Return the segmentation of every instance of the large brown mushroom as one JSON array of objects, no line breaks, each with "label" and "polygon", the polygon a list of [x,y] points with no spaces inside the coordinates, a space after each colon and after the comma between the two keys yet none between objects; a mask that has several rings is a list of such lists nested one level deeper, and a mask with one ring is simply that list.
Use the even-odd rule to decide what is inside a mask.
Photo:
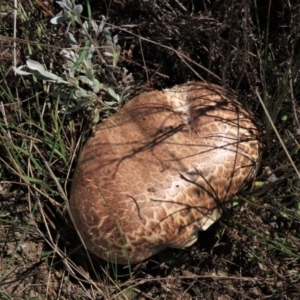
[{"label": "large brown mushroom", "polygon": [[115,114],[97,127],[95,135],[89,138],[80,155],[73,179],[70,202],[70,208],[73,220],[87,248],[99,257],[119,264],[138,263],[168,247],[183,248],[190,246],[197,240],[197,231],[206,229],[220,217],[223,203],[227,201],[253,179],[258,169],[260,154],[260,146],[259,133],[251,114],[242,107],[234,94],[218,86],[199,82],[180,85],[161,91],[154,91],[142,94],[134,98]]}]

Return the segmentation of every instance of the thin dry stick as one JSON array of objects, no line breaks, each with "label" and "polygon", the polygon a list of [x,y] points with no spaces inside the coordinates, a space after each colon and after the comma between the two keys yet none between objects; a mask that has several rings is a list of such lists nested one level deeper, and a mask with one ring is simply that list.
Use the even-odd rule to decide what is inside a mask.
[{"label": "thin dry stick", "polygon": [[181,3],[177,0],[175,0],[175,1],[181,9],[185,11],[186,13],[188,11],[186,7]]},{"label": "thin dry stick", "polygon": [[300,128],[300,126],[298,118],[297,111],[296,101],[294,95],[293,89],[292,76],[291,67],[291,63],[290,61],[288,68],[289,81],[291,97],[292,105],[293,109],[294,117],[297,127],[298,131]]},{"label": "thin dry stick", "polygon": [[83,136],[83,134],[81,134],[77,142],[71,158],[70,161],[70,162],[67,174],[66,179],[64,186],[64,191],[66,196],[67,194],[67,187],[68,179],[69,179],[72,168],[73,162],[76,156],[77,151],[80,146],[81,140]]},{"label": "thin dry stick", "polygon": [[17,24],[17,0],[15,0],[14,3],[14,24],[13,28],[14,26],[13,34],[14,38],[13,45],[13,51],[14,63],[15,68],[17,64],[16,51],[16,40]]},{"label": "thin dry stick", "polygon": [[105,24],[106,24],[113,27],[132,35],[133,36],[139,39],[143,40],[171,51],[177,54],[177,55],[194,64],[211,75],[217,79],[221,82],[221,78],[203,66],[197,63],[190,58],[179,51],[178,51],[173,48],[159,43],[146,38],[142,37],[127,30],[123,28],[110,23],[105,22]]},{"label": "thin dry stick", "polygon": [[287,149],[278,132],[267,110],[263,101],[260,96],[257,89],[256,90],[256,94],[263,108],[268,120],[270,123],[272,127],[280,142],[280,143],[284,150],[287,156],[295,171],[299,178],[300,180],[300,174],[290,155]]},{"label": "thin dry stick", "polygon": [[4,106],[2,100],[0,103],[0,109],[2,113],[4,122],[7,128],[7,134],[8,138],[12,141],[12,139],[11,134],[8,128],[9,128],[7,120],[5,111]]},{"label": "thin dry stick", "polygon": [[180,54],[174,49],[174,50],[176,54],[183,62],[198,78],[204,82],[207,82],[200,74],[196,72],[196,70],[191,67],[193,66],[190,66],[183,56]]},{"label": "thin dry stick", "polygon": [[[13,33],[13,55],[14,61],[13,63],[14,67],[17,67],[17,50],[17,45],[16,41],[17,41],[16,37],[17,29],[17,19],[18,11],[17,9],[18,5],[17,0],[15,0],[14,3],[14,23],[13,28],[14,26]],[[16,95],[17,103],[20,104],[19,101],[20,103],[19,93],[18,89],[16,89]],[[21,120],[21,112],[20,110],[18,115],[18,112],[16,113]]]},{"label": "thin dry stick", "polygon": [[35,0],[35,1],[37,4],[47,16],[53,17],[55,16],[53,12],[46,7],[40,0]]},{"label": "thin dry stick", "polygon": [[[46,47],[60,50],[63,49],[71,49],[73,48],[69,47],[68,48],[51,45],[46,44],[38,42],[31,41],[27,39],[23,39],[12,37],[5,36],[0,34],[0,41],[5,41],[3,42],[9,41],[13,41],[14,43],[16,42],[24,44],[30,43],[28,44],[34,45]],[[85,49],[85,47],[81,47],[77,49]]]},{"label": "thin dry stick", "polygon": [[147,82],[149,82],[149,77],[147,68],[145,60],[144,55],[142,44],[141,38],[140,40],[139,38],[139,43],[141,51],[142,58],[143,62],[146,75],[147,79]]},{"label": "thin dry stick", "polygon": [[50,174],[50,175],[54,181],[61,196],[64,200],[65,201],[67,206],[68,206],[68,199],[62,187],[58,181],[55,175],[49,165],[47,161],[41,153],[38,148],[34,143],[33,146],[40,156],[44,163],[46,168]]},{"label": "thin dry stick", "polygon": [[[167,277],[153,278],[139,278],[132,280],[130,280],[124,283],[120,284],[120,287],[126,286],[130,284],[130,288],[133,288],[142,284],[156,281],[160,283],[170,280],[187,279],[193,279],[191,280],[199,279],[203,279],[224,280],[233,280],[243,282],[249,281],[250,282],[255,282],[263,280],[263,278],[258,276],[254,277],[250,277],[230,276],[206,275],[200,275],[192,274],[190,275],[184,275],[176,277],[174,276]],[[123,292],[127,290],[128,288],[124,288]]]}]

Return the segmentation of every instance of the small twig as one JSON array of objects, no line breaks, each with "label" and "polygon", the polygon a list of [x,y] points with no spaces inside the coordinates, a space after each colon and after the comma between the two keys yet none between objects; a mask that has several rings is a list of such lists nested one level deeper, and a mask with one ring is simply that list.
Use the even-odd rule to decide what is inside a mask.
[{"label": "small twig", "polygon": [[53,12],[46,7],[40,0],[35,0],[36,4],[42,9],[43,13],[44,13],[48,16],[53,17],[55,16]]},{"label": "small twig", "polygon": [[62,187],[57,179],[57,178],[50,167],[47,161],[39,150],[37,146],[34,143],[33,146],[36,151],[37,151],[43,161],[44,164],[50,175],[54,181],[56,185],[58,190],[60,193],[60,195],[64,200],[67,206],[68,206],[68,199]]},{"label": "small twig", "polygon": [[4,122],[7,128],[7,134],[8,138],[12,141],[12,139],[11,134],[8,128],[9,128],[7,120],[5,111],[4,106],[2,100],[0,103],[0,109],[2,113]]},{"label": "small twig", "polygon": [[258,98],[260,102],[267,117],[267,118],[271,125],[277,137],[287,156],[295,171],[299,178],[300,180],[300,174],[288,151],[276,128],[264,103],[259,94],[257,88],[255,91]]},{"label": "small twig", "polygon": [[139,44],[140,46],[142,58],[143,62],[146,75],[147,79],[147,82],[149,82],[149,77],[147,67],[145,60],[144,55],[142,44],[142,41],[139,37],[138,41],[139,39]]},{"label": "small twig", "polygon": [[186,12],[188,11],[186,7],[181,3],[177,0],[175,0],[175,1],[182,10]]},{"label": "small twig", "polygon": [[197,70],[194,70],[190,64],[184,59],[184,57],[176,51],[175,50],[174,48],[175,53],[177,54],[177,55],[190,70],[202,81],[205,82],[207,82],[200,74],[195,71]]},{"label": "small twig", "polygon": [[137,38],[142,40],[153,44],[159,46],[163,48],[171,51],[177,54],[180,58],[184,58],[185,60],[190,62],[197,66],[208,73],[221,82],[221,78],[206,68],[200,64],[196,62],[190,58],[186,55],[181,52],[176,50],[173,48],[169,46],[164,45],[154,41],[147,38],[142,37],[127,30],[119,26],[106,22],[104,22],[108,25],[112,27],[127,33]]},{"label": "small twig", "polygon": [[208,275],[203,275],[192,274],[188,275],[184,275],[176,277],[175,276],[155,278],[145,278],[130,280],[125,283],[120,285],[122,287],[125,285],[132,284],[131,287],[134,287],[148,282],[152,282],[159,281],[159,282],[171,280],[184,279],[203,279],[224,280],[229,280],[244,281],[242,282],[249,281],[254,282],[263,280],[263,278],[259,276],[255,277],[248,277],[232,276],[228,276]]},{"label": "small twig", "polygon": [[13,51],[14,63],[15,68],[17,64],[16,51],[16,40],[17,24],[17,0],[14,0],[14,23],[13,27],[14,27],[13,32],[13,36],[14,40],[13,43]]},{"label": "small twig", "polygon": [[[297,129],[300,129],[299,118],[298,120],[297,109],[296,100],[294,96],[293,85],[292,80],[291,63],[291,61],[288,65],[288,69],[289,83],[290,87],[291,99],[293,109],[294,117],[297,127]],[[293,58],[293,55],[292,56]]]}]

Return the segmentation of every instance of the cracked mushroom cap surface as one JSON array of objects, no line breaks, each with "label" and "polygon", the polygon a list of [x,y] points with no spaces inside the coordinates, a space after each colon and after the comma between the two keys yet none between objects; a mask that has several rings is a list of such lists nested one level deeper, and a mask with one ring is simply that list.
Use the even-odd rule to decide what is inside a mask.
[{"label": "cracked mushroom cap surface", "polygon": [[254,179],[259,165],[261,143],[258,130],[251,114],[240,105],[236,95],[216,85],[197,82],[180,85],[161,91],[154,91],[142,94],[132,99],[112,116],[98,126],[94,135],[88,139],[80,154],[73,178],[70,200],[70,209],[73,221],[87,248],[102,259],[120,264],[137,263],[148,258],[167,247],[185,248],[196,242],[199,230],[205,230],[221,216],[222,205]]}]

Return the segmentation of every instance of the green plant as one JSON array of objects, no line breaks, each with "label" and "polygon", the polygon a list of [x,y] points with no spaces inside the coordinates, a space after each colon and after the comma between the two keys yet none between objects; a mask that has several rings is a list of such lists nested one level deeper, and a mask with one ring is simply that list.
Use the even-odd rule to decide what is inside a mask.
[{"label": "green plant", "polygon": [[[63,22],[69,22],[65,34],[68,42],[71,48],[61,50],[60,54],[64,61],[62,74],[57,75],[49,71],[39,62],[29,59],[26,62],[27,71],[23,70],[25,66],[23,65],[17,68],[13,67],[15,72],[20,75],[32,75],[41,80],[44,80],[52,84],[51,95],[58,99],[61,108],[61,112],[73,112],[82,109],[89,111],[92,115],[93,125],[99,121],[99,112],[108,110],[112,107],[117,106],[122,106],[128,94],[133,78],[126,69],[117,67],[120,55],[120,48],[117,35],[112,36],[110,31],[105,22],[105,16],[100,23],[92,20],[82,22],[80,15],[83,9],[81,5],[75,5],[69,0],[56,1],[65,10],[63,15],[51,19],[51,23],[57,25]],[[81,34],[84,40],[84,47],[81,47],[72,33],[70,33],[70,26],[76,26],[76,24],[81,26]],[[101,82],[98,77],[104,77],[107,83]],[[116,77],[121,77],[121,85],[116,79]],[[102,100],[108,96],[110,100]]]}]

